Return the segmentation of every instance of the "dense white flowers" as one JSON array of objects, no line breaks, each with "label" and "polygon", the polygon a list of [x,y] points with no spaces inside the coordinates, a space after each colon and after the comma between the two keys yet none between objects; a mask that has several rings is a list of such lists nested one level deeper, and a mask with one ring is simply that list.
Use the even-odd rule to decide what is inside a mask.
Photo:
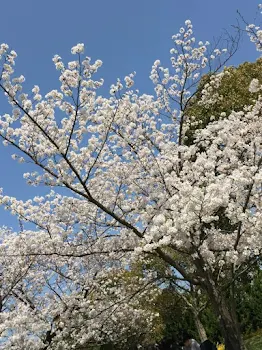
[{"label": "dense white flowers", "polygon": [[252,80],[249,87],[249,91],[253,93],[255,93],[259,91],[261,86],[258,79],[252,79]]},{"label": "dense white flowers", "polygon": [[230,75],[230,71],[225,70],[224,71],[217,74],[211,76],[209,82],[205,84],[203,89],[200,94],[202,94],[201,99],[198,103],[201,105],[211,105],[216,103],[220,100],[223,99],[223,96],[219,96],[217,92],[222,80],[225,75]]},{"label": "dense white flowers", "polygon": [[[187,118],[185,111],[206,68],[217,64],[213,71],[218,72],[222,62],[231,55],[226,49],[216,49],[208,53],[209,42],[195,42],[192,23],[188,19],[173,40],[170,68],[163,67],[158,59],[153,63],[150,77],[155,87],[155,97],[130,90],[134,83],[135,71],[110,87],[110,97],[102,97],[98,89],[103,85],[103,80],[95,80],[94,76],[103,63],[83,56],[84,44],[78,44],[70,51],[79,58],[65,64],[60,56],[54,56],[53,61],[59,75],[60,89],[50,91],[42,98],[39,86],[33,86],[31,94],[23,93],[24,76],[15,77],[13,68],[16,55],[5,43],[0,46],[0,54],[3,59],[3,69],[0,86],[10,100],[11,112],[0,117],[0,131],[4,144],[15,146],[15,153],[12,157],[20,162],[29,161],[38,166],[37,170],[23,174],[28,184],[50,186],[50,194],[25,201],[0,193],[1,204],[19,218],[22,231],[13,233],[6,229],[0,231],[1,288],[2,304],[5,303],[5,312],[0,313],[1,334],[0,347],[3,343],[5,348],[41,350],[46,344],[52,350],[72,349],[95,342],[122,341],[126,333],[133,334],[153,327],[154,313],[143,310],[143,303],[157,294],[155,275],[133,277],[129,270],[135,260],[158,256],[192,283],[196,281],[205,289],[208,283],[220,281],[232,267],[240,270],[243,263],[262,253],[262,205],[261,200],[262,160],[261,99],[241,112],[232,112],[224,119],[210,123],[207,127],[196,132],[194,144],[188,146],[184,145],[184,134]],[[200,93],[200,103],[207,107],[222,98],[215,93],[227,71],[213,74]],[[260,90],[260,83],[253,78],[249,88],[252,93]],[[259,40],[261,29],[250,26]],[[174,258],[178,253],[180,258],[184,264]],[[207,274],[208,282],[202,275]]]}]

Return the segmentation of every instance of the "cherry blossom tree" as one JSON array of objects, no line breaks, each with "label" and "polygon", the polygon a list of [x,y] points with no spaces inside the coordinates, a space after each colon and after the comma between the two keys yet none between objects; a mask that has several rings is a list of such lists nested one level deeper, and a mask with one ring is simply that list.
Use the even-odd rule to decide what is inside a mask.
[{"label": "cherry blossom tree", "polygon": [[[158,292],[153,286],[153,277],[137,278],[133,276],[126,276],[125,268],[120,268],[119,263],[114,263],[112,258],[99,258],[95,255],[84,254],[77,257],[66,255],[57,258],[56,254],[44,252],[38,254],[35,249],[42,242],[46,241],[46,237],[38,237],[45,232],[34,232],[17,235],[2,231],[1,260],[1,343],[0,348],[21,349],[85,349],[92,346],[111,342],[127,349],[131,337],[143,341],[144,335],[153,331],[153,322],[156,315],[146,310],[141,303],[149,299],[153,301]],[[61,240],[57,237],[53,242],[60,240],[61,245]]]},{"label": "cherry blossom tree", "polygon": [[[155,96],[144,94],[132,89],[135,73],[117,81],[110,89],[111,97],[102,97],[98,92],[104,80],[95,80],[94,75],[102,64],[100,60],[93,62],[83,55],[85,45],[79,44],[71,49],[76,59],[66,65],[58,54],[53,58],[61,85],[60,90],[52,90],[43,97],[38,86],[34,86],[30,95],[23,91],[24,76],[13,76],[16,53],[3,43],[0,48],[2,67],[0,86],[11,104],[11,111],[1,116],[0,131],[4,144],[16,149],[13,159],[34,164],[24,176],[28,183],[34,186],[42,185],[50,187],[50,194],[25,201],[1,193],[1,203],[21,220],[24,226],[20,233],[3,230],[1,239],[2,297],[1,330],[4,347],[16,349],[78,349],[91,343],[124,335],[129,327],[131,332],[150,326],[153,315],[144,311],[140,300],[153,297],[156,292],[154,276],[149,275],[128,285],[112,278],[127,269],[134,260],[157,256],[171,267],[174,276],[200,288],[206,293],[220,322],[227,350],[244,349],[239,325],[229,292],[231,284],[252,264],[260,257],[262,246],[261,230],[262,224],[261,190],[262,170],[261,98],[239,112],[234,112],[196,131],[193,144],[185,145],[186,132],[190,124],[186,111],[190,101],[196,93],[202,75],[210,72],[211,82],[202,89],[200,103],[209,104],[221,97],[213,93],[213,87],[219,85],[223,74],[220,70],[236,50],[238,41],[232,41],[225,50],[213,47],[207,42],[195,42],[191,23],[188,19],[177,35],[173,36],[174,47],[171,51],[171,67],[165,69],[157,59],[153,65],[150,77],[155,87]],[[261,90],[260,82],[251,81],[250,92]],[[35,225],[35,230],[28,228],[27,223]],[[259,29],[251,27],[259,37]],[[127,314],[132,323],[126,325]]]}]

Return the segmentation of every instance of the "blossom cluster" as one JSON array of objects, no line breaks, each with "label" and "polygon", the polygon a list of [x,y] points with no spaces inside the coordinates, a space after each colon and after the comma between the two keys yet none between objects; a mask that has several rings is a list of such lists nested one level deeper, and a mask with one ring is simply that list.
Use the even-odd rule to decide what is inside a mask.
[{"label": "blossom cluster", "polygon": [[[156,314],[143,308],[147,301],[153,300],[159,291],[155,275],[134,276],[129,272],[134,261],[151,257],[161,258],[187,279],[204,284],[201,278],[206,270],[216,283],[230,271],[241,269],[243,264],[262,254],[262,208],[261,195],[262,165],[261,98],[240,112],[233,112],[226,118],[212,122],[195,133],[195,141],[189,145],[184,145],[185,108],[194,94],[202,75],[218,59],[229,54],[224,48],[208,51],[209,43],[196,42],[191,23],[188,19],[177,35],[173,36],[174,47],[171,51],[171,68],[163,68],[159,59],[154,62],[150,77],[155,87],[155,97],[132,90],[135,72],[111,85],[109,97],[102,97],[99,90],[104,80],[95,80],[94,76],[103,63],[99,59],[93,63],[90,57],[84,57],[84,44],[74,46],[71,52],[77,59],[65,64],[59,55],[52,58],[59,75],[60,88],[41,96],[39,86],[33,86],[31,95],[23,92],[24,76],[14,76],[15,53],[5,44],[0,45],[0,55],[4,62],[0,84],[10,103],[10,111],[0,117],[0,134],[5,145],[13,145],[16,151],[12,158],[20,162],[29,161],[36,165],[36,171],[29,171],[24,174],[27,183],[34,186],[42,185],[52,188],[48,195],[27,200],[11,197],[2,192],[0,198],[1,204],[19,218],[22,225],[21,232],[1,231],[0,259],[1,263],[1,296],[5,311],[0,313],[1,343],[7,348],[41,350],[46,344],[52,350],[69,349],[108,342],[120,342],[143,329],[152,329]],[[212,92],[218,88],[225,73],[218,73],[218,66],[201,93],[201,104],[208,106],[220,98]],[[259,82],[252,80],[249,91],[254,92],[260,89]],[[187,262],[181,263],[172,257],[178,255]]]}]

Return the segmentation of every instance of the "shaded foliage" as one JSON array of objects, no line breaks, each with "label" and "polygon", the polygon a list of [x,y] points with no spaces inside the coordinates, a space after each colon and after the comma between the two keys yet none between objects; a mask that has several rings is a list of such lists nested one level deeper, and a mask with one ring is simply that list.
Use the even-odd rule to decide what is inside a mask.
[{"label": "shaded foliage", "polygon": [[226,73],[223,77],[220,86],[213,92],[218,94],[221,98],[217,99],[214,103],[209,105],[205,104],[199,104],[200,99],[201,101],[202,92],[206,84],[210,82],[211,75],[206,75],[201,79],[197,92],[188,105],[185,113],[188,118],[189,127],[186,133],[186,138],[184,143],[188,145],[192,144],[194,140],[194,135],[195,131],[206,127],[211,120],[218,120],[223,112],[224,112],[227,117],[232,111],[242,111],[245,106],[253,105],[258,96],[259,93],[253,93],[249,92],[249,83],[255,78],[262,82],[262,59],[260,58],[255,62],[246,62],[236,67],[233,66],[224,68],[223,72]]}]

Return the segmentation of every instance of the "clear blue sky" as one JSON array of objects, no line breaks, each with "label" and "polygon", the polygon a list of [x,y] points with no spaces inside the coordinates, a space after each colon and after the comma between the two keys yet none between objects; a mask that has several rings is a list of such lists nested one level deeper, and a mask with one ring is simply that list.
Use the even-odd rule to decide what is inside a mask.
[{"label": "clear blue sky", "polygon": [[[191,19],[197,40],[209,40],[220,35],[223,29],[230,29],[230,25],[236,24],[237,9],[242,13],[248,22],[253,22],[257,9],[258,1],[250,0],[141,0],[76,0],[72,1],[64,0],[15,0],[1,2],[1,20],[0,43],[7,42],[19,55],[16,67],[18,73],[25,75],[27,81],[26,85],[30,88],[35,84],[39,85],[44,93],[57,86],[57,75],[51,59],[56,52],[66,60],[70,59],[70,50],[73,45],[80,42],[86,43],[86,54],[95,59],[101,59],[104,63],[101,74],[106,79],[106,87],[115,82],[116,78],[123,77],[134,70],[137,72],[136,85],[143,92],[152,92],[152,86],[148,77],[152,63],[157,59],[161,59],[165,61],[169,60],[169,51],[172,46],[171,36],[177,32],[186,19]],[[24,199],[41,193],[42,189],[27,187],[21,175],[27,168],[18,164],[9,157],[14,152],[0,145],[0,187],[4,188],[5,193]],[[231,63],[235,65],[247,60],[255,60],[258,56],[254,48],[248,41],[244,39],[238,52]],[[17,227],[16,221],[0,208],[0,225],[10,225]],[[0,96],[0,114],[7,112],[6,105]]]}]

